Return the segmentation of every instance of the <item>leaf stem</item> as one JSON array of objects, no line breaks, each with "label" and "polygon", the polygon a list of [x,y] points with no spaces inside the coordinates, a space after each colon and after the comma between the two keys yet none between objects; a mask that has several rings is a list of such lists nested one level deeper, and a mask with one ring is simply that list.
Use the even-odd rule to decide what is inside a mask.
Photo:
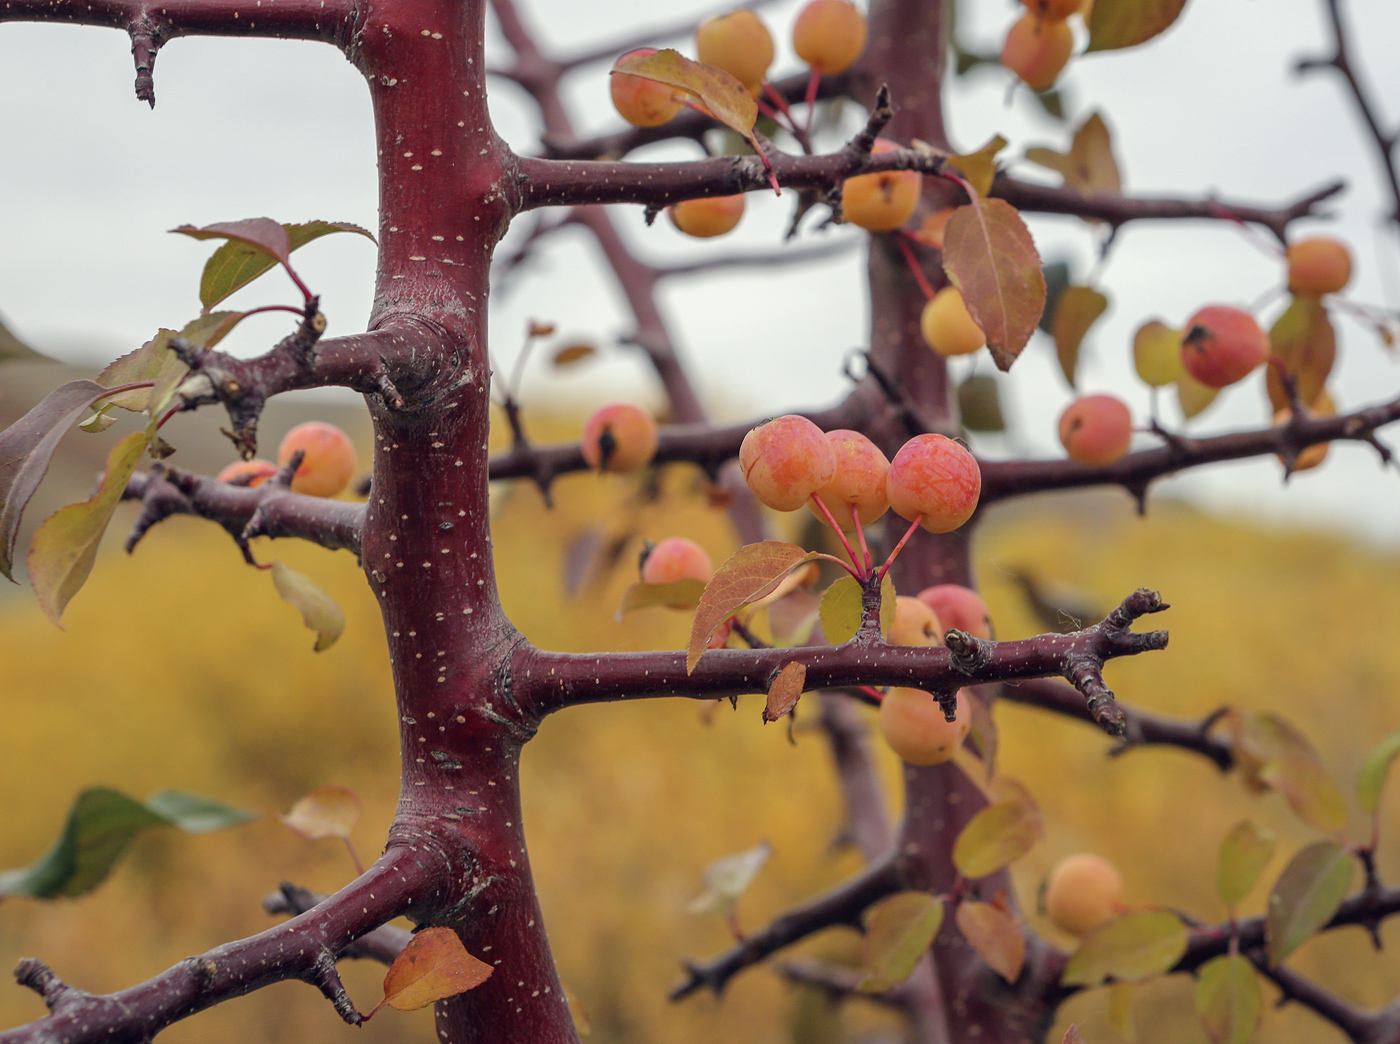
[{"label": "leaf stem", "polygon": [[916,282],[927,299],[930,300],[935,296],[935,292],[928,280],[910,246],[906,235],[900,234],[895,237],[900,249],[911,272]]}]

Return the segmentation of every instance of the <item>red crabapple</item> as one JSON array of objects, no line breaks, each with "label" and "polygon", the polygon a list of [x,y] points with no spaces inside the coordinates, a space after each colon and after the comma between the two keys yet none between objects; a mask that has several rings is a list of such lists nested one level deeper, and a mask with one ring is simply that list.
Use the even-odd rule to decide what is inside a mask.
[{"label": "red crabapple", "polygon": [[992,639],[992,628],[987,604],[976,591],[958,584],[942,584],[925,588],[916,596],[936,613],[944,629],[957,629],[975,637],[987,640]]},{"label": "red crabapple", "polygon": [[723,69],[735,76],[752,94],[757,95],[774,57],[774,44],[770,33],[758,15],[749,9],[740,9],[709,18],[700,23],[696,35],[697,56],[701,63]]},{"label": "red crabapple", "polygon": [[1287,249],[1288,271],[1288,288],[1293,294],[1321,295],[1337,292],[1344,288],[1350,280],[1352,265],[1351,253],[1346,245],[1330,237],[1312,237],[1291,243]]},{"label": "red crabapple", "polygon": [[1000,62],[1036,92],[1049,90],[1068,61],[1073,49],[1073,33],[1065,21],[1043,18],[1029,10],[1009,28],[1000,56]]},{"label": "red crabapple", "polygon": [[[666,123],[684,107],[684,101],[670,85],[635,75],[612,73],[610,86],[612,101],[619,114],[630,124],[640,127],[654,127]],[[645,57],[657,53],[657,48],[638,48],[621,55],[614,64],[614,69],[619,64],[630,59]]]},{"label": "red crabapple", "polygon": [[978,350],[986,344],[985,334],[972,318],[958,289],[949,285],[940,290],[925,305],[921,314],[920,327],[924,340],[934,351],[945,357],[968,354]]},{"label": "red crabapple", "polygon": [[261,459],[233,462],[221,470],[216,477],[218,481],[246,487],[257,487],[280,471],[278,466],[269,461]]},{"label": "red crabapple", "polygon": [[[890,465],[883,453],[865,436],[857,431],[839,429],[826,433],[825,437],[834,452],[835,472],[832,479],[814,492],[826,506],[843,530],[855,529],[851,514],[854,505],[863,526],[869,525],[885,513],[888,507],[885,479]],[[826,524],[826,518],[813,504],[809,504],[815,515]]]},{"label": "red crabapple", "polygon": [[656,422],[650,413],[631,403],[616,403],[599,408],[587,420],[584,427],[581,447],[584,458],[590,467],[603,471],[628,472],[640,469],[650,462],[657,449],[658,437]]},{"label": "red crabapple", "polygon": [[[846,179],[843,184],[842,195],[843,221],[872,231],[887,232],[898,228],[908,220],[917,205],[922,188],[922,175],[914,169],[863,174]],[[876,139],[871,154],[877,154],[900,148],[896,143],[883,139]]]},{"label": "red crabapple", "polygon": [[958,691],[955,720],[948,723],[938,700],[926,691],[912,688],[892,688],[884,695],[879,712],[880,731],[893,750],[908,764],[923,766],[943,763],[951,760],[970,730],[970,714],[965,695]]},{"label": "red crabapple", "polygon": [[775,510],[792,511],[801,507],[812,494],[832,481],[836,472],[836,456],[824,433],[808,419],[795,415],[788,415],[766,422],[747,433],[740,447],[739,460],[746,483],[759,501]]},{"label": "red crabapple", "polygon": [[913,596],[897,596],[895,618],[887,637],[888,644],[908,646],[933,646],[942,644],[943,626],[938,616],[928,604]]},{"label": "red crabapple", "polygon": [[864,15],[848,0],[811,0],[798,15],[793,28],[793,46],[797,55],[815,71],[823,75],[834,75],[844,72],[859,58],[864,49],[867,37],[867,24]]},{"label": "red crabapple", "polygon": [[278,464],[285,467],[296,450],[304,451],[303,459],[291,481],[291,489],[295,492],[316,496],[331,497],[341,492],[353,477],[357,465],[354,447],[349,438],[341,429],[328,423],[312,421],[300,424],[289,431],[279,445]]},{"label": "red crabapple", "polygon": [[1213,388],[1222,388],[1243,378],[1266,360],[1271,350],[1269,338],[1249,313],[1238,308],[1222,305],[1210,305],[1199,310],[1187,321],[1181,343],[1181,359],[1186,370],[1199,382]]},{"label": "red crabapple", "polygon": [[1063,858],[1051,870],[1045,883],[1044,904],[1047,915],[1059,928],[1076,935],[1083,935],[1114,917],[1121,909],[1123,886],[1121,874],[1111,862],[1095,854],[1081,853]]},{"label": "red crabapple", "polygon": [[891,463],[887,478],[887,492],[891,509],[910,522],[922,516],[921,527],[933,533],[948,532],[960,526],[971,516],[977,505],[981,485],[980,470],[973,455],[959,443],[942,435],[924,434],[910,439],[898,452]]},{"label": "red crabapple", "polygon": [[1096,394],[1083,396],[1070,404],[1061,415],[1059,422],[1059,437],[1070,459],[1084,465],[1094,467],[1108,465],[1127,454],[1133,431],[1131,411],[1123,401],[1112,395]]},{"label": "red crabapple", "polygon": [[650,584],[666,584],[685,579],[695,579],[707,584],[713,575],[713,566],[709,555],[699,544],[685,537],[671,537],[647,548],[643,553],[640,565],[641,581]]},{"label": "red crabapple", "polygon": [[685,234],[698,238],[711,238],[727,233],[736,227],[745,210],[745,194],[739,193],[734,195],[686,200],[678,202],[667,208],[669,217],[676,228]]}]

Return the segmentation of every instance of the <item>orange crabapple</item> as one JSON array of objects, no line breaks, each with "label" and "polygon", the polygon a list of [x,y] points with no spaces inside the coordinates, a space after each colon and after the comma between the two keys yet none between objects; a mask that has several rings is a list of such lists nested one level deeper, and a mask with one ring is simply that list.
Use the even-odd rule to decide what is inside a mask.
[{"label": "orange crabapple", "polygon": [[886,484],[890,507],[909,522],[920,518],[921,527],[933,533],[947,532],[959,527],[971,516],[977,505],[981,486],[980,470],[973,455],[958,442],[938,434],[923,434],[913,438],[904,444],[891,462]]},{"label": "orange crabapple", "polygon": [[642,582],[650,584],[666,584],[685,579],[695,579],[707,584],[714,572],[710,555],[695,541],[682,537],[670,537],[645,548],[640,559],[640,574]]},{"label": "orange crabapple", "polygon": [[879,729],[891,748],[907,763],[919,766],[938,764],[951,760],[970,730],[970,713],[966,698],[960,689],[957,695],[955,720],[948,722],[939,701],[925,690],[897,687],[889,690],[882,699],[879,714]]},{"label": "orange crabapple", "polygon": [[1043,18],[1053,20],[1062,21],[1079,11],[1083,0],[1021,0],[1022,5],[1029,11]]},{"label": "orange crabapple", "polygon": [[1047,90],[1052,86],[1069,59],[1073,49],[1073,32],[1065,21],[1046,18],[1028,10],[1009,30],[1000,53],[1000,63],[1014,73],[1033,90],[1040,92]]},{"label": "orange crabapple", "polygon": [[943,626],[935,611],[915,596],[897,596],[895,617],[886,640],[890,645],[917,646],[933,646],[942,644]]},{"label": "orange crabapple", "polygon": [[583,431],[581,449],[588,466],[601,471],[626,472],[638,470],[650,462],[657,449],[658,435],[656,422],[649,412],[631,403],[614,403],[599,408],[587,419]]},{"label": "orange crabapple", "polygon": [[1059,436],[1069,458],[1078,463],[1091,467],[1107,465],[1121,458],[1128,452],[1133,432],[1132,413],[1123,401],[1115,396],[1104,394],[1094,394],[1080,397],[1071,403],[1061,415],[1059,422]]},{"label": "orange crabapple", "polygon": [[823,75],[833,75],[845,72],[864,52],[868,31],[865,16],[848,0],[811,0],[799,13],[794,24],[792,37],[794,49],[798,56],[816,72]]},{"label": "orange crabapple", "polygon": [[[872,231],[881,232],[893,231],[903,225],[915,211],[922,188],[922,175],[914,170],[880,172],[858,175],[844,180],[842,192],[843,221]],[[896,142],[877,138],[872,148],[872,155],[894,150],[900,147]]]},{"label": "orange crabapple", "polygon": [[965,586],[956,584],[941,584],[924,588],[916,597],[934,611],[944,629],[956,629],[978,638],[988,640],[992,639],[992,628],[988,608],[985,602],[977,592]]},{"label": "orange crabapple", "polygon": [[[653,127],[662,125],[674,117],[684,107],[684,99],[670,86],[644,77],[614,72],[611,76],[610,90],[613,103],[619,114],[630,124],[640,127]],[[658,52],[656,48],[645,47],[632,50],[620,56],[614,63],[614,67],[630,59],[646,57]]]},{"label": "orange crabapple", "polygon": [[801,507],[813,493],[830,483],[836,474],[836,454],[824,433],[808,419],[797,415],[786,415],[767,422],[749,431],[742,441],[739,453],[740,466],[748,487],[762,504],[780,511],[794,511]]},{"label": "orange crabapple", "polygon": [[1250,313],[1236,307],[1223,305],[1209,305],[1200,309],[1187,321],[1180,349],[1182,363],[1187,372],[1199,382],[1213,388],[1223,388],[1243,378],[1266,360],[1271,351],[1269,338]]},{"label": "orange crabapple", "polygon": [[278,466],[285,466],[297,450],[304,451],[303,459],[292,479],[291,488],[294,492],[323,497],[331,497],[341,492],[348,484],[356,471],[357,461],[353,444],[344,431],[334,425],[323,422],[311,421],[296,426],[285,435],[278,448]]},{"label": "orange crabapple", "polygon": [[681,232],[696,238],[711,238],[730,232],[736,227],[745,210],[745,194],[739,193],[733,195],[693,199],[680,201],[667,208],[668,214],[674,226]]},{"label": "orange crabapple", "polygon": [[1336,239],[1320,236],[1303,239],[1290,244],[1287,249],[1288,273],[1288,290],[1295,294],[1319,296],[1340,291],[1350,281],[1352,265],[1351,255],[1347,246]]},{"label": "orange crabapple", "polygon": [[[821,499],[842,530],[853,530],[852,507],[856,511],[862,526],[867,526],[883,515],[888,508],[886,481],[889,463],[883,453],[861,432],[844,429],[837,429],[824,434],[834,453],[835,469],[833,477],[812,495]],[[809,502],[809,507],[822,522],[829,525],[825,516],[814,504]]]},{"label": "orange crabapple", "polygon": [[1083,935],[1117,915],[1122,909],[1123,880],[1114,864],[1100,856],[1088,853],[1080,853],[1063,858],[1051,870],[1046,880],[1043,896],[1045,911],[1050,920],[1062,929],[1076,935]]},{"label": "orange crabapple", "polygon": [[261,458],[245,461],[236,461],[223,468],[216,477],[218,481],[246,487],[257,487],[276,474],[279,469],[277,465]]},{"label": "orange crabapple", "polygon": [[771,34],[757,14],[750,9],[739,9],[702,20],[696,31],[697,58],[701,63],[726,70],[733,75],[754,95],[758,94],[775,53]]},{"label": "orange crabapple", "polygon": [[972,318],[958,289],[949,285],[940,290],[925,305],[921,313],[920,326],[923,339],[934,351],[945,357],[969,354],[982,348],[986,342],[985,334]]}]

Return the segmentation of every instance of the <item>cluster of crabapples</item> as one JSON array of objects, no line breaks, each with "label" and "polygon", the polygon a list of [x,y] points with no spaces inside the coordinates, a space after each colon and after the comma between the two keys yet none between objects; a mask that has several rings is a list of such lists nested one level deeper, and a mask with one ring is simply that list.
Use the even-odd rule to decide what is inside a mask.
[{"label": "cluster of crabapples", "polygon": [[1008,30],[1000,55],[1001,64],[1014,73],[1034,91],[1041,92],[1051,88],[1068,62],[1074,47],[1074,33],[1067,19],[1076,14],[1082,14],[1086,19],[1093,0],[1020,0],[1026,10]]},{"label": "cluster of crabapples", "polygon": [[303,457],[291,481],[292,492],[321,497],[335,497],[348,486],[357,469],[357,460],[353,444],[344,431],[332,424],[313,421],[297,425],[286,434],[279,446],[277,464],[261,459],[234,462],[223,469],[217,476],[218,480],[241,486],[256,487],[267,481],[288,464],[295,453],[302,452]]}]

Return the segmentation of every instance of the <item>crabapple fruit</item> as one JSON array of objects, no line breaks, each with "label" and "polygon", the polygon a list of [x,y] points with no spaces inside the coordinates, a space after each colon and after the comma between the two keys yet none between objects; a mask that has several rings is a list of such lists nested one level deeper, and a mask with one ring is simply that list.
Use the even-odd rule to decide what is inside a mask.
[{"label": "crabapple fruit", "polygon": [[972,318],[958,289],[949,285],[940,290],[926,304],[921,312],[920,326],[924,341],[937,353],[946,357],[969,354],[983,347],[986,342],[985,334]]},{"label": "crabapple fruit", "polygon": [[1143,381],[1153,387],[1162,387],[1176,382],[1184,371],[1181,359],[1180,347],[1182,331],[1173,329],[1156,319],[1143,323],[1134,334],[1133,345],[1134,364],[1138,374]]},{"label": "crabapple fruit", "polygon": [[947,721],[939,701],[926,691],[912,688],[892,688],[883,697],[879,714],[880,731],[891,748],[908,764],[923,766],[943,763],[952,759],[970,730],[970,714],[966,699],[961,690],[957,694],[955,721]]},{"label": "crabapple fruit", "polygon": [[[614,72],[611,76],[610,90],[613,103],[619,114],[630,124],[640,127],[654,127],[666,123],[684,107],[684,101],[670,85],[639,76]],[[621,55],[614,64],[614,69],[619,64],[630,59],[646,57],[658,52],[656,48],[638,48]]]},{"label": "crabapple fruit", "polygon": [[1294,294],[1321,295],[1337,292],[1344,288],[1350,280],[1352,264],[1351,253],[1346,245],[1331,237],[1312,237],[1291,243],[1287,249],[1288,271],[1288,290]]},{"label": "crabapple fruit", "polygon": [[955,628],[975,637],[987,640],[992,639],[992,628],[988,608],[985,602],[977,592],[959,584],[940,584],[923,589],[916,597],[934,611],[945,630]]},{"label": "crabapple fruit", "polygon": [[911,596],[897,596],[895,619],[889,630],[887,640],[889,644],[908,646],[932,646],[942,644],[943,628],[939,618],[932,608],[918,598]]},{"label": "crabapple fruit", "polygon": [[357,464],[354,446],[343,430],[329,423],[312,421],[298,425],[289,431],[278,446],[278,466],[285,466],[297,450],[305,452],[302,461],[292,479],[291,488],[294,492],[323,497],[335,496],[347,486],[355,472]]},{"label": "crabapple fruit", "polygon": [[725,234],[735,228],[742,216],[745,208],[745,194],[739,193],[734,195],[684,200],[668,206],[668,214],[675,227],[683,233],[698,238],[710,238]]},{"label": "crabapple fruit", "polygon": [[1080,853],[1063,858],[1051,870],[1046,880],[1044,895],[1045,911],[1052,922],[1062,929],[1076,935],[1083,935],[1115,916],[1121,909],[1123,886],[1122,876],[1113,864],[1099,855]]},{"label": "crabapple fruit", "polygon": [[1022,5],[1029,11],[1043,18],[1053,20],[1062,21],[1079,11],[1083,0],[1021,0]]},{"label": "crabapple fruit", "polygon": [[599,408],[586,421],[583,432],[581,450],[590,467],[603,471],[628,472],[640,469],[650,462],[656,451],[658,443],[657,424],[650,413],[631,403],[616,403]]},{"label": "crabapple fruit", "polygon": [[741,470],[750,489],[761,503],[780,511],[793,511],[801,507],[813,493],[830,483],[837,473],[836,454],[824,433],[808,419],[795,415],[786,415],[767,422],[749,431],[742,441],[739,453]]},{"label": "crabapple fruit", "polygon": [[750,9],[740,9],[709,18],[700,23],[696,33],[697,56],[701,63],[726,70],[733,75],[754,95],[758,94],[775,53],[771,34],[757,14]]},{"label": "crabapple fruit", "polygon": [[1070,459],[1084,465],[1094,467],[1107,465],[1126,455],[1130,446],[1133,430],[1131,411],[1123,401],[1112,395],[1095,394],[1081,397],[1070,404],[1061,415],[1059,422],[1059,437]]},{"label": "crabapple fruit", "polygon": [[921,527],[933,533],[948,532],[960,526],[971,516],[977,505],[981,486],[980,470],[973,455],[958,442],[938,434],[923,434],[913,438],[904,444],[891,462],[886,484],[890,507],[903,518],[912,521],[922,516]]},{"label": "crabapple fruit", "polygon": [[844,72],[859,58],[864,49],[867,37],[866,17],[848,0],[811,0],[798,15],[793,28],[793,46],[797,55],[815,71],[823,75],[834,75]]},{"label": "crabapple fruit", "polygon": [[[889,463],[883,453],[865,436],[857,431],[838,429],[824,434],[834,453],[835,471],[832,479],[814,492],[814,497],[819,497],[844,531],[856,528],[850,512],[853,506],[863,526],[868,525],[883,515],[888,508],[886,481]],[[826,524],[826,517],[812,504],[808,504],[815,515]]]},{"label": "crabapple fruit", "polygon": [[[859,175],[844,180],[842,192],[843,221],[872,231],[887,232],[898,228],[908,220],[917,205],[922,188],[922,174],[913,170],[879,172]],[[883,139],[876,139],[871,154],[877,154],[900,148],[896,143]]]},{"label": "crabapple fruit", "polygon": [[1183,365],[1187,372],[1199,382],[1213,388],[1222,388],[1243,378],[1266,360],[1271,350],[1268,336],[1249,313],[1239,308],[1223,305],[1211,305],[1199,309],[1188,321],[1181,342],[1180,352]]},{"label": "crabapple fruit", "polygon": [[1009,28],[1000,56],[1000,63],[1013,72],[1032,89],[1038,92],[1046,91],[1052,86],[1069,59],[1073,49],[1073,32],[1065,21],[1042,17],[1029,10]]},{"label": "crabapple fruit", "polygon": [[278,466],[269,461],[261,459],[233,462],[221,470],[216,477],[218,481],[246,487],[257,487],[280,471]]},{"label": "crabapple fruit", "polygon": [[[1319,442],[1303,448],[1297,455],[1292,469],[1295,473],[1312,469],[1321,464],[1326,457],[1330,446],[1330,442]],[[1323,390],[1309,407],[1308,414],[1321,417],[1333,416],[1337,413],[1335,403],[1327,391]],[[1289,424],[1293,416],[1291,408],[1286,407],[1274,412],[1273,421],[1276,426]]]},{"label": "crabapple fruit", "polygon": [[692,540],[682,537],[671,537],[649,546],[643,551],[640,562],[640,575],[643,582],[651,584],[662,584],[671,583],[684,579],[696,579],[707,583],[713,575],[713,566],[710,556],[701,546]]}]

